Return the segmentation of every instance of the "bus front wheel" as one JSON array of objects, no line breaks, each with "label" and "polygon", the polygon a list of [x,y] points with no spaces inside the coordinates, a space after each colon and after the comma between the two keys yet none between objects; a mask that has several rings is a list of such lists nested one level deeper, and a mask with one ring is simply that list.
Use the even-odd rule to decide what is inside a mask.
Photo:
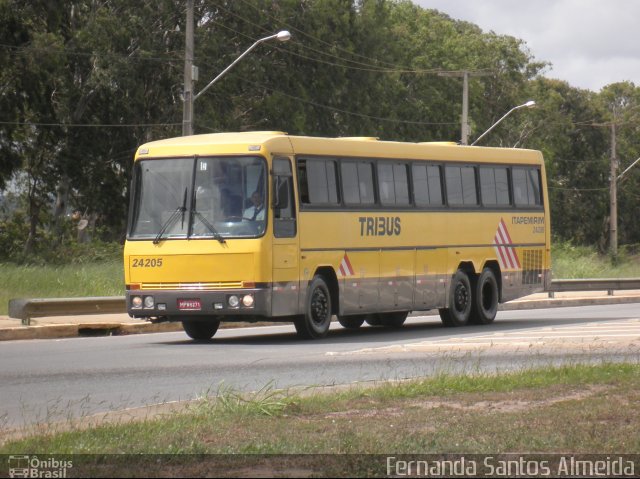
[{"label": "bus front wheel", "polygon": [[450,327],[455,327],[468,325],[472,309],[473,298],[473,294],[469,278],[465,272],[461,270],[457,270],[453,277],[451,282],[448,303],[448,307],[439,309],[441,319],[445,326]]},{"label": "bus front wheel", "polygon": [[195,340],[205,341],[209,340],[214,336],[218,329],[220,324],[220,320],[183,320],[182,323],[184,330],[189,337]]},{"label": "bus front wheel", "polygon": [[310,339],[318,339],[326,336],[329,329],[332,315],[331,306],[331,297],[329,289],[325,281],[321,275],[315,275],[308,288],[306,301],[304,315],[296,319],[294,323],[297,333],[301,338]]}]

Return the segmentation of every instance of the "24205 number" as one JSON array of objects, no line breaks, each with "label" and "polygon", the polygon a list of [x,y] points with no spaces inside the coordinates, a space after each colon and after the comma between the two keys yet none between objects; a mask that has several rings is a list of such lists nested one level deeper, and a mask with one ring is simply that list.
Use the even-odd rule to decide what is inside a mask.
[{"label": "24205 number", "polygon": [[163,258],[132,258],[132,267],[137,268],[141,267],[148,268],[161,267],[163,263]]}]

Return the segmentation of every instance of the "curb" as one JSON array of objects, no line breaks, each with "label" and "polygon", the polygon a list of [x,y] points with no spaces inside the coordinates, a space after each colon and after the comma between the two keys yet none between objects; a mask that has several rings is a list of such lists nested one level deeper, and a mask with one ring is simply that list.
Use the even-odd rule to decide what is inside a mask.
[{"label": "curb", "polygon": [[[0,327],[0,341],[39,339],[56,339],[78,337],[89,337],[156,333],[167,332],[178,332],[183,330],[181,323],[177,322],[156,324],[147,322],[133,323],[120,323],[111,321],[103,322],[56,324]],[[565,298],[522,300],[501,304],[498,311],[508,311],[551,308],[581,306],[640,303],[640,296],[610,296],[612,297],[586,298]],[[437,311],[427,311],[416,313],[411,313],[411,316],[421,316],[438,315]],[[250,323],[238,323],[237,328],[245,324],[256,325]],[[266,322],[261,324],[274,324]]]},{"label": "curb", "polygon": [[571,298],[549,299],[522,300],[506,303],[499,306],[499,311],[509,311],[516,310],[537,309],[581,306],[604,305],[621,304],[640,303],[640,297],[630,296],[625,297],[623,296],[613,296],[601,298]]},{"label": "curb", "polygon": [[138,324],[106,322],[105,323],[95,322],[93,323],[63,324],[46,325],[16,326],[5,328],[0,328],[0,341],[39,339],[56,339],[76,337],[88,337],[137,334],[169,332],[175,332],[182,331],[182,327],[181,323],[161,323],[157,324],[142,322]]}]

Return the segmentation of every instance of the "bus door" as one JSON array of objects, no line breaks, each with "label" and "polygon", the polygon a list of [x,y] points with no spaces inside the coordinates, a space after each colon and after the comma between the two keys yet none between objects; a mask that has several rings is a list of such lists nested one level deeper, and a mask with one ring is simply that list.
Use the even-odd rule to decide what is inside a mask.
[{"label": "bus door", "polygon": [[273,235],[272,316],[294,315],[298,313],[298,304],[300,291],[299,270],[299,239],[297,233],[296,213],[294,195],[294,185],[290,158],[280,157],[273,159],[273,186],[272,191],[273,219],[272,223]]}]

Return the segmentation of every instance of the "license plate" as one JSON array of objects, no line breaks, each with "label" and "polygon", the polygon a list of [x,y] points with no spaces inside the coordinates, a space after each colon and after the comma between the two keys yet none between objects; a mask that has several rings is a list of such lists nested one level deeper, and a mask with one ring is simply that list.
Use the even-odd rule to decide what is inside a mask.
[{"label": "license plate", "polygon": [[181,310],[201,310],[201,303],[200,299],[178,299],[178,309]]}]

